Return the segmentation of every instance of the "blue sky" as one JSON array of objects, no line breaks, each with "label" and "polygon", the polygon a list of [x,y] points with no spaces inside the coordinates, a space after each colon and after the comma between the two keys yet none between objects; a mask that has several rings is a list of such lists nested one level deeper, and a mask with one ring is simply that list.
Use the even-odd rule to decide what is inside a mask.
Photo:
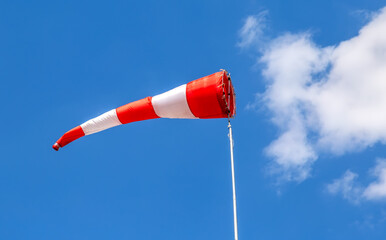
[{"label": "blue sky", "polygon": [[385,1],[285,1],[281,0],[243,1],[61,1],[5,1],[0,2],[0,99],[2,103],[2,127],[0,173],[0,239],[233,239],[231,178],[226,120],[181,120],[159,119],[129,124],[85,137],[56,152],[50,147],[64,132],[111,109],[147,96],[152,96],[224,68],[231,73],[237,96],[237,116],[233,121],[240,239],[384,239],[386,235],[386,168],[384,146],[386,139],[384,83],[386,64]]}]

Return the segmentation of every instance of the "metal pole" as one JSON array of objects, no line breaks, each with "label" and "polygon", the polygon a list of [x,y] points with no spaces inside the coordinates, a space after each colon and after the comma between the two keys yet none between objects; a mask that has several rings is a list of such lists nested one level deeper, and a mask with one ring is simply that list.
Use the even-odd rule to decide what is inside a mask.
[{"label": "metal pole", "polygon": [[235,181],[234,165],[233,150],[233,142],[232,129],[229,117],[228,119],[228,123],[229,135],[230,145],[231,161],[232,179],[233,198],[233,206],[234,224],[234,234],[235,240],[238,240],[238,236],[237,217],[236,196]]}]

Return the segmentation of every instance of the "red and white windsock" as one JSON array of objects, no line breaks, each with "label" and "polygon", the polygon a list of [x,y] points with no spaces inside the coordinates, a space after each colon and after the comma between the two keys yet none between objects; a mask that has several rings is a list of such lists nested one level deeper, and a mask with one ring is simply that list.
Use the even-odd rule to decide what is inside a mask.
[{"label": "red and white windsock", "polygon": [[123,124],[150,119],[161,118],[209,119],[210,118],[226,118],[235,116],[235,92],[229,74],[224,70],[202,78],[201,78],[180,86],[169,91],[155,96],[142,99],[111,110],[76,127],[67,132],[60,138],[56,142],[52,147],[56,150],[81,137]]}]

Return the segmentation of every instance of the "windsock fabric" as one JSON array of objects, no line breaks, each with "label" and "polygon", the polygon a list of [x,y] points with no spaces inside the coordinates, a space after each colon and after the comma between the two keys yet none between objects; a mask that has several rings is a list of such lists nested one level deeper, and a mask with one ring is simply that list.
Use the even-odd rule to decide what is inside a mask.
[{"label": "windsock fabric", "polygon": [[172,118],[195,119],[226,118],[235,116],[235,96],[234,89],[229,74],[224,70],[180,86],[169,91],[155,96],[142,99],[111,110],[76,127],[65,133],[52,147],[56,150],[81,137],[123,124],[139,121],[158,118]]}]

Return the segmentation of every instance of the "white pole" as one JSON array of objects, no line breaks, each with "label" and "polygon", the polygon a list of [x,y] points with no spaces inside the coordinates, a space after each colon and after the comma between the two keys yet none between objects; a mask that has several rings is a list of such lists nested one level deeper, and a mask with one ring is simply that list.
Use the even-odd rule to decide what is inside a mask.
[{"label": "white pole", "polygon": [[234,165],[233,150],[233,142],[232,129],[231,124],[229,118],[228,120],[229,137],[230,143],[231,162],[232,177],[232,181],[233,197],[233,206],[234,224],[234,234],[235,240],[238,240],[238,236],[237,217],[236,196],[235,181]]}]

